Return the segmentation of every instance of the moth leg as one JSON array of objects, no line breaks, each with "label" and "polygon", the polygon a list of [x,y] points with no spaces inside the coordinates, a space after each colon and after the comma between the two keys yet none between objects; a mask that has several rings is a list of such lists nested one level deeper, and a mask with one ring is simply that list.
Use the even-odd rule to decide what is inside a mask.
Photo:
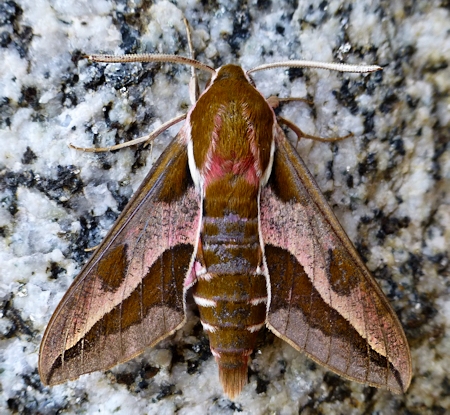
[{"label": "moth leg", "polygon": [[[191,66],[191,78],[189,82],[189,93],[190,99],[192,104],[195,104],[198,99],[200,92],[197,75],[196,76],[195,67]],[[189,24],[186,18],[182,18],[185,25],[188,44],[190,58],[194,60],[195,58],[193,46],[192,41],[191,32]]]},{"label": "moth leg", "polygon": [[298,139],[297,145],[301,138],[312,139],[321,142],[335,142],[343,140],[353,136],[353,133],[350,133],[344,136],[338,137],[332,137],[326,138],[310,135],[305,133],[296,125],[290,121],[282,117],[278,116],[277,117],[278,122],[285,125],[289,128],[296,134]]},{"label": "moth leg", "polygon": [[86,248],[85,247],[84,252],[91,252],[96,250],[100,245],[99,243],[98,245],[93,246],[93,247]]},{"label": "moth leg", "polygon": [[97,153],[100,152],[106,152],[115,150],[127,147],[145,142],[147,145],[163,132],[172,126],[185,119],[187,115],[186,113],[182,114],[182,115],[175,117],[168,121],[162,124],[160,127],[150,134],[127,142],[108,147],[92,148],[79,147],[69,143],[69,147],[80,151]]},{"label": "moth leg", "polygon": [[298,101],[303,102],[311,106],[313,105],[313,102],[304,98],[296,97],[280,98],[276,96],[269,96],[266,101],[269,105],[274,109],[279,107],[281,103],[287,102]]},{"label": "moth leg", "polygon": [[[311,139],[322,142],[335,142],[343,140],[353,136],[353,134],[351,133],[345,136],[339,137],[332,137],[326,138],[310,135],[305,133],[296,125],[283,117],[277,116],[277,120],[281,123],[285,125],[289,128],[298,136],[297,145],[301,138]],[[268,104],[274,109],[279,107],[282,103],[296,101],[300,101],[312,106],[313,102],[304,98],[296,97],[280,98],[276,96],[271,96],[267,98]]]}]

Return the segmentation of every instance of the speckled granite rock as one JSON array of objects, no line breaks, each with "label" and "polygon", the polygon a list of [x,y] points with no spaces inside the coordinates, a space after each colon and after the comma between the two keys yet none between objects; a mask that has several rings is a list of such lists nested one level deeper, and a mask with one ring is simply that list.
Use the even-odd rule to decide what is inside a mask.
[{"label": "speckled granite rock", "polygon": [[[0,5],[0,301],[0,413],[173,414],[231,414],[343,414],[375,413],[443,414],[450,410],[450,297],[449,293],[450,193],[450,15],[448,2],[289,1],[214,2],[178,1],[176,6],[170,2],[46,1],[4,1]],[[247,69],[265,62],[297,58],[354,63],[375,63],[385,66],[384,72],[365,76],[306,70],[280,70],[254,75],[257,86],[265,95],[302,96],[314,101],[314,108],[298,103],[283,106],[283,116],[298,124],[307,133],[331,137],[353,132],[354,137],[333,145],[303,140],[297,147],[354,243],[398,313],[411,346],[414,369],[413,383],[404,397],[344,380],[320,367],[268,332],[263,333],[250,367],[249,384],[234,404],[223,397],[217,378],[216,367],[193,306],[186,326],[172,337],[132,361],[104,373],[96,373],[53,388],[42,387],[37,371],[39,343],[52,312],[89,254],[84,249],[100,241],[177,128],[157,139],[152,150],[134,148],[98,155],[76,152],[66,145],[71,142],[81,146],[108,145],[148,133],[189,106],[188,87],[189,69],[172,65],[94,65],[80,58],[82,53],[99,52],[127,53],[141,51],[187,54],[182,15],[191,21],[197,58],[216,67],[229,62],[237,62]]]}]

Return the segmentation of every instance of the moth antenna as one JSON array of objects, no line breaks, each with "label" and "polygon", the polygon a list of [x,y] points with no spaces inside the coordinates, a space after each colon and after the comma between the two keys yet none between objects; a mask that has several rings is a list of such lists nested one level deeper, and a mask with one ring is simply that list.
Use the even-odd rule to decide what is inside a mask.
[{"label": "moth antenna", "polygon": [[342,72],[365,73],[373,72],[378,71],[384,69],[377,65],[352,65],[340,63],[331,63],[314,61],[298,60],[291,60],[260,65],[246,72],[249,74],[253,72],[271,69],[283,67],[308,68],[323,69]]},{"label": "moth antenna", "polygon": [[182,64],[189,66],[208,72],[212,75],[216,73],[215,69],[194,59],[189,58],[182,56],[166,54],[133,54],[121,55],[93,54],[91,55],[87,55],[88,59],[95,62],[114,63],[150,62],[161,62]]}]

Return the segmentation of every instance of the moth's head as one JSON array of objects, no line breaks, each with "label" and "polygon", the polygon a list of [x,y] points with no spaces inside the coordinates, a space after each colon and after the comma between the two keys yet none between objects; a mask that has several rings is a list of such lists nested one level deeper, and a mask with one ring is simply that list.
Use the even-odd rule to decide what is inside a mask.
[{"label": "moth's head", "polygon": [[228,80],[226,81],[247,82],[253,86],[255,86],[253,81],[250,77],[240,66],[232,64],[228,64],[219,68],[216,72],[216,75],[210,80],[214,83],[223,81]]}]

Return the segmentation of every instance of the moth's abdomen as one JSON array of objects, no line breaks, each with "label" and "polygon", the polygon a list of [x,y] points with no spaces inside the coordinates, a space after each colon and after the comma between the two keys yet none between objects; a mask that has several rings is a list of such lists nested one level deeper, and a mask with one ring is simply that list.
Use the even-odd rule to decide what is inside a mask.
[{"label": "moth's abdomen", "polygon": [[195,266],[197,283],[194,287],[194,298],[199,307],[201,322],[210,339],[210,345],[219,367],[219,375],[225,393],[231,398],[237,396],[247,381],[247,367],[248,357],[254,348],[258,331],[265,324],[267,309],[267,297],[266,278],[262,275],[263,257],[259,235],[258,206],[259,189],[270,172],[274,146],[273,131],[275,116],[271,108],[262,96],[251,84],[242,69],[232,65],[225,65],[218,72],[211,87],[199,99],[189,118],[191,129],[192,144],[189,164],[192,177],[203,196],[202,225]]},{"label": "moth's abdomen", "polygon": [[247,367],[248,357],[254,349],[259,329],[263,327],[266,319],[267,293],[265,276],[259,273],[262,255],[259,240],[257,218],[240,218],[235,214],[220,218],[204,217],[202,235],[198,258],[202,265],[197,275],[197,283],[194,289],[194,298],[199,308],[202,324],[209,337],[211,350],[219,366],[219,376],[225,392],[231,398],[238,395],[247,381]]}]

